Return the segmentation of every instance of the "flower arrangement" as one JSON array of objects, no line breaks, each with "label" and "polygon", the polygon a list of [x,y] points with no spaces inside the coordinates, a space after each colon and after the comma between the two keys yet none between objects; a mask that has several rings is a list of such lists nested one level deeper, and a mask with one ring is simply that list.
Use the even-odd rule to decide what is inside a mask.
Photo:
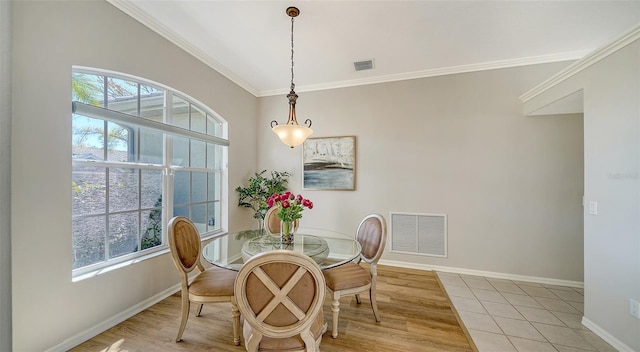
[{"label": "flower arrangement", "polygon": [[276,206],[279,208],[277,214],[280,219],[285,222],[291,222],[296,220],[302,218],[302,212],[305,207],[309,209],[313,209],[313,201],[306,199],[301,195],[295,195],[287,190],[285,193],[279,194],[276,193],[269,197],[267,201],[269,208]]}]

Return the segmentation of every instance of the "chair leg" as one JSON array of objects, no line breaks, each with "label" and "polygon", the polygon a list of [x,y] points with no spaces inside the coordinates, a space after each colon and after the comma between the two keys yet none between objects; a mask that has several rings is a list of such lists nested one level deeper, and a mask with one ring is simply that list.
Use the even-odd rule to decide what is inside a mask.
[{"label": "chair leg", "polygon": [[196,315],[197,317],[201,316],[201,312],[203,308],[203,304],[199,304],[199,306],[197,310]]},{"label": "chair leg", "polygon": [[304,342],[306,351],[313,352],[317,351],[316,340],[313,336],[309,330],[300,333],[300,336]]},{"label": "chair leg", "polygon": [[331,306],[332,314],[332,336],[333,338],[337,338],[338,334],[338,318],[340,309],[339,308],[340,304],[339,300],[340,296],[338,294],[334,293],[334,294]]},{"label": "chair leg", "polygon": [[240,314],[235,298],[232,298],[231,305],[232,303],[232,318],[233,324],[234,344],[237,346],[241,345],[240,344]]},{"label": "chair leg", "polygon": [[380,322],[381,321],[379,316],[375,291],[374,292],[371,288],[370,290],[370,298],[371,304],[376,322]]},{"label": "chair leg", "polygon": [[185,328],[189,313],[190,309],[190,302],[188,296],[183,293],[182,296],[182,308],[181,321],[177,336],[176,338],[176,342],[178,342],[182,340],[182,336]]}]

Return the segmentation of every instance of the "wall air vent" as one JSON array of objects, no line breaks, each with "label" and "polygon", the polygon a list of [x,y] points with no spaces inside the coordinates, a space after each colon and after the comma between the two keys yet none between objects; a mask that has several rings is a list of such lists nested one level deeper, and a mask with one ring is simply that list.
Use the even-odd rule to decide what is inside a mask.
[{"label": "wall air vent", "polygon": [[391,252],[412,254],[441,257],[447,257],[447,215],[443,214],[423,214],[401,213],[391,212]]},{"label": "wall air vent", "polygon": [[374,67],[374,61],[375,60],[371,59],[369,60],[354,62],[354,65],[355,71],[359,71],[373,69]]}]

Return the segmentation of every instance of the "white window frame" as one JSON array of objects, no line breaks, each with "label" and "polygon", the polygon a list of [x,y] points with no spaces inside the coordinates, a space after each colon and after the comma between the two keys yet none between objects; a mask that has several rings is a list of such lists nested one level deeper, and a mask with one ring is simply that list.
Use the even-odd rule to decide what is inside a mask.
[{"label": "white window frame", "polygon": [[[78,66],[74,66],[72,72],[104,76],[120,79],[151,86],[164,90],[164,123],[157,122],[152,120],[78,102],[72,102],[72,109],[74,114],[85,116],[126,125],[156,130],[164,134],[163,149],[163,166],[140,163],[121,163],[110,161],[82,160],[72,159],[72,165],[90,165],[104,167],[121,167],[125,168],[162,170],[163,175],[162,190],[162,244],[149,249],[141,250],[97,263],[71,270],[74,282],[89,277],[168,252],[167,230],[166,226],[173,214],[174,175],[176,171],[192,171],[212,173],[218,173],[220,177],[220,187],[219,191],[220,225],[219,229],[201,233],[202,240],[206,240],[220,233],[226,232],[228,228],[228,147],[228,124],[226,120],[206,105],[182,92],[177,91],[167,86],[146,79],[112,71]],[[223,146],[218,168],[214,169],[205,167],[201,168],[186,167],[172,165],[172,136],[178,136],[213,144]],[[222,123],[222,138],[186,129],[171,125],[173,111],[172,108],[174,95],[195,106]]]}]

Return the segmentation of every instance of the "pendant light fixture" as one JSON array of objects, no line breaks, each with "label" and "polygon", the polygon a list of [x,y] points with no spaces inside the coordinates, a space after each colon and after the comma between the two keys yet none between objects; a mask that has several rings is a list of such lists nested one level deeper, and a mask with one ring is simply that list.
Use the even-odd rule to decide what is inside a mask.
[{"label": "pendant light fixture", "polygon": [[310,119],[305,119],[305,125],[299,125],[296,116],[296,101],[299,96],[295,93],[294,74],[294,43],[293,38],[294,20],[300,13],[299,9],[295,7],[290,7],[286,9],[287,15],[291,17],[291,79],[290,92],[287,96],[289,103],[289,110],[287,122],[283,125],[279,125],[276,120],[271,121],[271,125],[273,132],[277,134],[281,141],[292,148],[301,144],[313,133],[312,129],[310,128],[312,123]]}]

